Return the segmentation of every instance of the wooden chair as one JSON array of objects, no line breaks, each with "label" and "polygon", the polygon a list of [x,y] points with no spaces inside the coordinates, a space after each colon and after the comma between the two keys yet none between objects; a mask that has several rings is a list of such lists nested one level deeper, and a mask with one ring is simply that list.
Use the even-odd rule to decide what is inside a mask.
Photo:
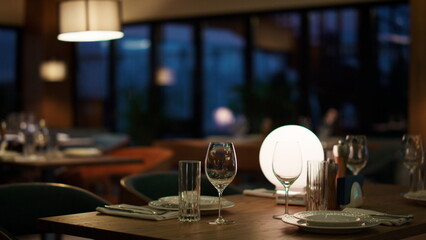
[{"label": "wooden chair", "polygon": [[[121,202],[130,204],[141,205],[148,204],[149,201],[157,199],[161,197],[178,195],[178,172],[163,172],[161,173],[153,173],[133,175],[124,178],[119,182],[122,188],[121,195]],[[201,195],[217,196],[218,195],[217,191],[208,180],[206,176],[202,175],[201,180]],[[224,191],[223,195],[241,194],[242,190],[234,186],[229,185]]]},{"label": "wooden chair", "polygon": [[16,236],[28,234],[37,234],[42,232],[38,231],[36,227],[36,222],[37,218],[93,211],[99,206],[103,206],[109,202],[86,190],[70,185],[54,183],[32,183],[17,183],[0,185],[0,228],[3,228],[1,239],[14,239],[10,234]]}]

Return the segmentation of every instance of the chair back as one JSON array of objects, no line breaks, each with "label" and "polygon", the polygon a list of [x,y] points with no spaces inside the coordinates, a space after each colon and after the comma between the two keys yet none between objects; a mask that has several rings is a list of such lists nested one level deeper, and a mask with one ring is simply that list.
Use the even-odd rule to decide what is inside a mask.
[{"label": "chair back", "polygon": [[[128,193],[132,194],[136,198],[133,198],[132,202],[127,202],[133,204],[146,204],[150,201],[158,199],[162,197],[178,195],[178,173],[174,171],[173,172],[151,173],[133,175],[123,178],[120,182],[122,188]],[[218,191],[214,188],[205,175],[202,175],[201,180],[201,195],[214,196],[218,196]],[[222,195],[239,194],[243,192],[238,188],[234,186],[228,186]],[[122,200],[126,201],[126,199]]]},{"label": "chair back", "polygon": [[77,187],[64,184],[50,183],[16,183],[0,185],[0,226],[15,235],[39,233],[36,227],[37,218],[59,215],[71,214],[76,213],[94,211],[97,206],[101,206],[108,204],[105,200],[90,192]]}]

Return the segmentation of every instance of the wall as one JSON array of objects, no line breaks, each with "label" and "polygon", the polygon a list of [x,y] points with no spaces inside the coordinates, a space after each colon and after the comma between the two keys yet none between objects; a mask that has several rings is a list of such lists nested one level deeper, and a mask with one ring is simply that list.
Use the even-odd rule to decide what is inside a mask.
[{"label": "wall", "polygon": [[24,22],[25,6],[25,0],[1,0],[0,3],[0,25],[5,26],[22,26]]},{"label": "wall", "polygon": [[393,0],[123,0],[123,19],[125,23],[166,19],[177,18],[205,16],[223,14],[241,13],[289,9],[294,9],[308,7],[317,7],[335,5],[341,5],[354,3],[375,2],[389,2]]},{"label": "wall", "polygon": [[426,66],[426,13],[425,15],[426,4],[426,0],[410,0],[411,10],[411,44],[409,94],[408,124],[410,133],[420,133],[423,137],[423,141],[426,141]]},{"label": "wall", "polygon": [[29,0],[26,4],[26,14],[23,28],[22,39],[22,56],[21,60],[22,92],[22,99],[23,110],[34,113],[37,117],[45,119],[49,127],[60,128],[65,128],[72,127],[73,123],[72,94],[72,83],[74,74],[71,70],[63,82],[46,82],[41,79],[39,71],[40,64],[44,61],[53,59],[66,61],[68,69],[73,69],[73,44],[62,42],[57,40],[58,28],[56,0]]}]

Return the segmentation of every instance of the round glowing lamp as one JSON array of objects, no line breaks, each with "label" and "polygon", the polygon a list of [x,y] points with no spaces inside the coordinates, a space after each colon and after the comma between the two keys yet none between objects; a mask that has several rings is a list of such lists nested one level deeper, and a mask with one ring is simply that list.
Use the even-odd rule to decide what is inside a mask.
[{"label": "round glowing lamp", "polygon": [[305,191],[307,172],[306,168],[308,160],[323,161],[324,159],[324,151],[321,143],[317,136],[310,130],[304,127],[296,125],[285,125],[273,130],[264,140],[261,146],[260,151],[259,158],[261,169],[263,173],[270,183],[276,186],[276,190],[282,190],[283,186],[277,179],[274,174],[272,168],[272,161],[274,148],[276,141],[298,141],[302,155],[303,168],[300,177],[291,185],[291,191],[296,192],[303,192]]}]

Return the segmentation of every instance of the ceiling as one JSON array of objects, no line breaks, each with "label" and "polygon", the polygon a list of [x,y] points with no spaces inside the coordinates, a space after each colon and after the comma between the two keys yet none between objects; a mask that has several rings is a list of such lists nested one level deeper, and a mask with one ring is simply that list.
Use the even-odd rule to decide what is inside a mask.
[{"label": "ceiling", "polygon": [[[389,0],[231,0],[206,0],[202,1],[198,0],[122,0],[123,4],[123,19],[124,23],[128,23],[146,21],[166,19],[192,17],[213,15],[273,10],[282,9],[292,9],[304,7],[321,6],[368,2],[381,2],[385,1],[389,2]],[[0,25],[7,26],[22,26],[24,21],[25,7],[25,0],[1,0],[0,5]]]}]

